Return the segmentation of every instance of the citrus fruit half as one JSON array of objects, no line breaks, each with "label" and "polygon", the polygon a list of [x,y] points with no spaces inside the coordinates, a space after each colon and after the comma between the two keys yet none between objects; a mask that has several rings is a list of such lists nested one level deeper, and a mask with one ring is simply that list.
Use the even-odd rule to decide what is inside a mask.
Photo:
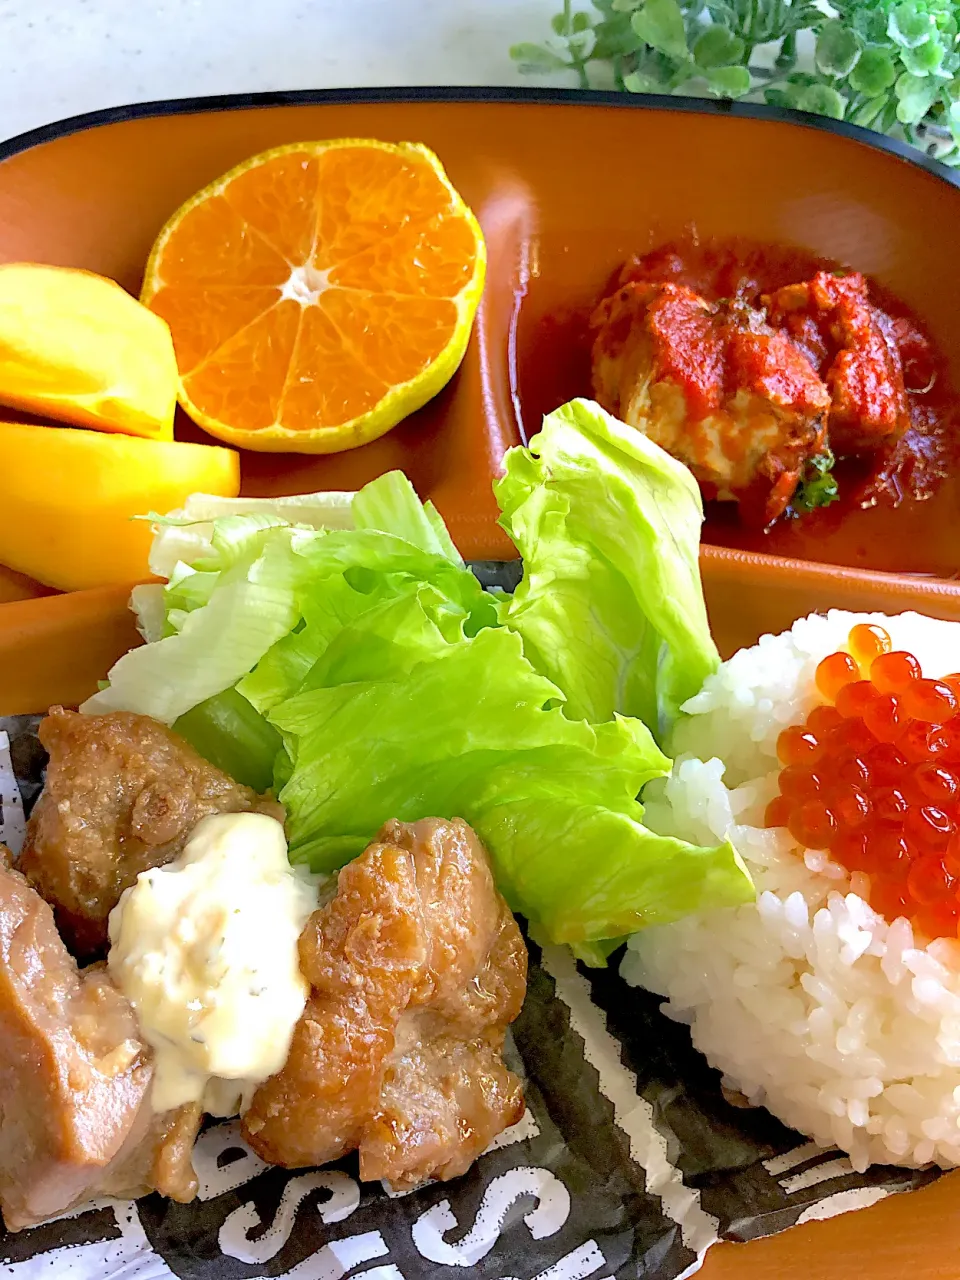
[{"label": "citrus fruit half", "polygon": [[483,284],[486,256],[480,227],[432,152],[418,144],[342,139],[281,146],[247,160],[198,193],[173,215],[159,235],[147,264],[141,300],[170,324],[180,372],[180,401],[189,415],[214,436],[256,451],[338,452],[376,439],[435,395],[449,380],[463,357]]},{"label": "citrus fruit half", "polygon": [[219,446],[146,440],[137,437],[39,425],[0,423],[0,474],[3,478],[4,497],[0,507],[0,562],[47,585],[67,590],[136,582],[149,577],[148,558],[153,536],[150,523],[134,517],[178,508],[196,491],[231,497],[239,492],[239,457],[234,451]]}]

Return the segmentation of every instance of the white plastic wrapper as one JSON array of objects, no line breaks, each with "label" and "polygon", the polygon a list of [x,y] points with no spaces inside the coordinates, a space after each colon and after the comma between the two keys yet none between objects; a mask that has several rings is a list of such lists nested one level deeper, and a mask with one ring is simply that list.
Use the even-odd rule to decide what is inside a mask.
[{"label": "white plastic wrapper", "polygon": [[22,799],[14,771],[11,755],[9,734],[5,731],[0,731],[0,842],[5,843],[13,854],[18,854],[23,842],[25,830],[25,819]]}]

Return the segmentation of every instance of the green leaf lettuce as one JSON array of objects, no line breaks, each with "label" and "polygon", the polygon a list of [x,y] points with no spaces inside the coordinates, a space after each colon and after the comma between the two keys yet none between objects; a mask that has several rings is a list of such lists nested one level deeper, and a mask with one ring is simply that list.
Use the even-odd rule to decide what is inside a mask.
[{"label": "green leaf lettuce", "polygon": [[504,607],[503,622],[522,636],[528,659],[565,692],[567,715],[598,723],[619,714],[637,717],[660,734],[719,663],[702,596],[698,558],[702,508],[698,487],[689,471],[641,433],[615,420],[592,401],[574,400],[548,416],[528,447],[507,452],[504,477],[495,485],[503,525],[522,554],[525,574],[517,590]]},{"label": "green leaf lettuce", "polygon": [[460,816],[472,825],[493,855],[498,884],[510,903],[557,942],[603,939],[674,918],[705,906],[742,901],[750,885],[731,845],[705,849],[653,834],[642,826],[642,807],[635,798],[644,783],[669,771],[669,765],[641,721],[619,717],[598,726],[563,715],[561,691],[525,660],[519,636],[503,628],[488,628],[471,638],[444,641],[434,615],[436,601],[418,594],[394,605],[388,626],[367,614],[317,666],[296,695],[274,707],[269,718],[288,744],[294,768],[279,797],[288,809],[291,858],[330,871],[360,852],[389,817],[411,820],[427,815]]}]

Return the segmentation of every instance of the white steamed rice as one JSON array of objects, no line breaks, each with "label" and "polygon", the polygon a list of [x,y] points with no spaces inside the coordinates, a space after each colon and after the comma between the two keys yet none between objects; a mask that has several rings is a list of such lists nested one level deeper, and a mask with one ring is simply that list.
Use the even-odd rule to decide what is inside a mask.
[{"label": "white steamed rice", "polygon": [[832,862],[827,854],[802,850],[785,830],[763,828],[764,807],[777,793],[776,741],[781,729],[802,719],[818,701],[813,676],[819,660],[843,646],[854,623],[876,621],[889,630],[894,646],[916,654],[926,676],[940,676],[960,669],[960,625],[908,614],[892,617],[836,612],[800,620],[788,631],[735,654],[687,704],[672,745],[676,761],[671,779],[650,787],[644,798],[650,827],[707,844],[729,835],[750,870],[757,888],[757,901],[641,932],[632,938],[621,969],[626,980],[667,996],[666,1013],[690,1025],[694,1043],[723,1074],[725,1083],[824,1146],[838,1145],[860,1171],[872,1163],[960,1165],[960,943],[954,939],[928,940],[915,935],[907,919],[887,923],[865,902],[867,881]]}]

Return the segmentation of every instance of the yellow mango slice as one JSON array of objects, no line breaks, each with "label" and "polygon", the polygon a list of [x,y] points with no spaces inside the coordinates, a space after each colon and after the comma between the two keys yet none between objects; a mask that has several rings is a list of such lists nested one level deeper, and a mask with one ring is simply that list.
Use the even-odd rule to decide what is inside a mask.
[{"label": "yellow mango slice", "polygon": [[171,441],[179,374],[169,326],[113,281],[86,271],[28,263],[0,265],[0,402],[13,408],[100,430]]},{"label": "yellow mango slice", "polygon": [[39,425],[0,423],[0,562],[47,585],[66,590],[137,582],[149,578],[148,555],[152,539],[150,523],[133,517],[182,507],[191,492],[233,497],[239,493],[239,456],[228,448],[189,443],[148,441],[134,437]]}]

